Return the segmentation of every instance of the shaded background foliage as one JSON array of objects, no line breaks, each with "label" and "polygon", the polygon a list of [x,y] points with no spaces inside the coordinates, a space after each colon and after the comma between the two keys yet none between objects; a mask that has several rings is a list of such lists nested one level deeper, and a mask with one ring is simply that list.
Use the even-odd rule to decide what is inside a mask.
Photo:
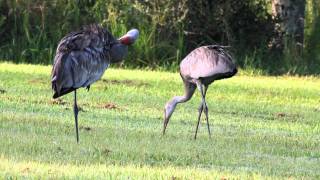
[{"label": "shaded background foliage", "polygon": [[231,50],[242,68],[260,72],[277,74],[284,73],[298,73],[302,74],[313,73],[319,73],[320,63],[320,3],[316,0],[311,0],[306,3],[305,36],[305,45],[303,57],[294,53],[294,48],[288,43],[283,52],[279,53],[269,48],[269,43],[274,35],[274,22],[270,12],[270,0],[244,0],[240,1],[228,0],[174,0],[57,0],[0,0],[0,59],[16,62],[51,64],[57,44],[62,37],[67,33],[78,28],[83,25],[93,23],[101,23],[118,37],[134,26],[139,29],[141,33],[139,39],[135,45],[131,47],[129,57],[120,66],[136,68],[144,67],[176,70],[181,59],[189,52],[196,47],[207,44],[215,44],[232,45]]}]

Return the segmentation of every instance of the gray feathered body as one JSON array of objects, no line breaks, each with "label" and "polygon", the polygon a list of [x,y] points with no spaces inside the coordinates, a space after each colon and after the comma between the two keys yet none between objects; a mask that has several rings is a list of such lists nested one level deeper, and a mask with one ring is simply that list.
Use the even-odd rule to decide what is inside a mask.
[{"label": "gray feathered body", "polygon": [[70,33],[61,40],[57,48],[52,71],[52,88],[54,92],[53,98],[59,97],[81,87],[89,87],[94,82],[100,79],[106,69],[112,61],[111,54],[111,47],[115,44],[117,44],[117,40],[105,29],[98,25],[90,25],[84,27],[79,31]]},{"label": "gray feathered body", "polygon": [[180,73],[183,79],[192,83],[196,79],[200,79],[203,84],[207,85],[211,83],[215,80],[231,77],[237,73],[237,69],[235,64],[233,62],[232,58],[229,53],[225,51],[224,46],[214,45],[209,45],[207,46],[203,46],[198,48],[194,50],[183,59],[180,64]]}]

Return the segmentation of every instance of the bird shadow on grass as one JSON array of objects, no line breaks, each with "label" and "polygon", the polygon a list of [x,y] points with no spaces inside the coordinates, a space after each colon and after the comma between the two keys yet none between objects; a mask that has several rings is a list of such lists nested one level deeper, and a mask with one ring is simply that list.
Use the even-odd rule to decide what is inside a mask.
[{"label": "bird shadow on grass", "polygon": [[105,103],[99,104],[96,106],[95,107],[103,109],[118,110],[125,110],[116,104],[112,102],[109,102]]}]

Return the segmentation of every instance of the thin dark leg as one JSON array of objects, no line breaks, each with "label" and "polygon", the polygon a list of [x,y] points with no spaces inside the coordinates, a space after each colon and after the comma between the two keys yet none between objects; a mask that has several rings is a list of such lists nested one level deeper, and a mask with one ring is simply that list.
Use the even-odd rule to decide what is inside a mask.
[{"label": "thin dark leg", "polygon": [[210,127],[208,117],[208,109],[205,98],[208,87],[209,86],[205,86],[204,91],[203,102],[204,100],[204,112],[206,117],[207,125],[209,136],[210,138],[211,136]]},{"label": "thin dark leg", "polygon": [[209,135],[209,137],[211,137],[210,124],[209,125],[208,114],[208,109],[206,105],[205,106],[204,111],[206,116],[207,126],[208,131]]},{"label": "thin dark leg", "polygon": [[203,103],[201,103],[198,110],[199,112],[197,126],[196,125],[196,130],[194,138],[195,140],[197,135],[199,125],[200,123],[201,116],[203,109]]},{"label": "thin dark leg", "polygon": [[77,143],[79,143],[79,139],[78,126],[78,114],[79,110],[77,104],[76,89],[74,92],[74,111],[75,123],[76,135]]},{"label": "thin dark leg", "polygon": [[204,103],[204,97],[203,99],[204,93],[203,86],[201,82],[200,81],[196,81],[197,86],[200,92],[202,97],[202,101],[200,105],[198,110],[199,110],[198,120],[196,128],[196,130],[195,134],[194,139],[196,139],[197,134],[201,118],[201,115],[203,111]]}]

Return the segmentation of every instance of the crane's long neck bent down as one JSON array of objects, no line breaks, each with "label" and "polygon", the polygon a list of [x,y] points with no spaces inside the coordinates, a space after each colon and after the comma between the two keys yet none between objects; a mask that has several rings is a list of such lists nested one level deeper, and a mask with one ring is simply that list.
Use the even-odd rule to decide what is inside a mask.
[{"label": "crane's long neck bent down", "polygon": [[175,108],[178,103],[182,103],[186,102],[191,99],[192,96],[194,92],[188,91],[187,90],[183,96],[174,96],[169,102],[168,100],[167,106],[168,108],[172,108],[172,112],[173,112]]},{"label": "crane's long neck bent down", "polygon": [[185,94],[182,96],[174,96],[170,101],[169,100],[165,106],[164,117],[164,124],[163,135],[165,132],[165,130],[171,116],[174,111],[176,106],[178,103],[182,103],[186,102],[191,99],[195,91],[196,87],[195,85],[190,83],[186,81],[183,81],[185,86]]}]

